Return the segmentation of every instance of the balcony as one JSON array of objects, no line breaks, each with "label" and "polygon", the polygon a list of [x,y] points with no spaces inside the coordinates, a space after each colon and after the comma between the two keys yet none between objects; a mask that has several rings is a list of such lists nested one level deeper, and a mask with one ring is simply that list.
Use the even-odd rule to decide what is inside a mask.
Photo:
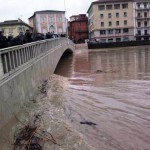
[{"label": "balcony", "polygon": [[146,33],[148,34],[141,34],[137,33],[136,36],[137,37],[150,37],[150,34]]},{"label": "balcony", "polygon": [[148,10],[149,11],[150,10],[150,6],[148,5],[144,6],[142,6],[138,7],[137,5],[136,10],[142,10],[140,11],[144,10],[144,11]]},{"label": "balcony", "polygon": [[142,20],[143,18],[143,20],[150,19],[150,17],[148,16],[136,16],[137,21],[138,20]]},{"label": "balcony", "polygon": [[143,26],[136,26],[136,28],[150,28],[149,25],[145,26],[141,25]]}]

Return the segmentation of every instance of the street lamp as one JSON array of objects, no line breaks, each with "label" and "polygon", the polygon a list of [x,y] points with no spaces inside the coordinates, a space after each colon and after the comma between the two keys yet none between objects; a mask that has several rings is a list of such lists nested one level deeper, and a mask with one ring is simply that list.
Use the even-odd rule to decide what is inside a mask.
[{"label": "street lamp", "polygon": [[66,6],[66,0],[64,0],[64,4],[65,12],[65,17],[66,29],[66,35],[68,39],[68,24],[66,14],[67,13]]}]

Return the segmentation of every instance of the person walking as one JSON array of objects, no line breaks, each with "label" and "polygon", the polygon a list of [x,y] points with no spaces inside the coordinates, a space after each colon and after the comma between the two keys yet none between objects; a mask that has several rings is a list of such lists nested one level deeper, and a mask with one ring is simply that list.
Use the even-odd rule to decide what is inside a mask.
[{"label": "person walking", "polygon": [[27,28],[25,35],[25,43],[28,43],[33,42],[32,35],[32,34]]},{"label": "person walking", "polygon": [[19,35],[12,39],[10,43],[10,46],[13,46],[25,44],[25,35],[24,37],[23,32],[20,32]]},{"label": "person walking", "polygon": [[5,48],[6,48],[8,44],[7,43],[7,38],[3,35],[3,31],[0,31],[0,49]]}]

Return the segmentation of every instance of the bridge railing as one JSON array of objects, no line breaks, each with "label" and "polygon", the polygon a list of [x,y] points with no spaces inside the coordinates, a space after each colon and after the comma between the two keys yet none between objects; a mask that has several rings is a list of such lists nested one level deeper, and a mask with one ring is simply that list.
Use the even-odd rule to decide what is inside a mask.
[{"label": "bridge railing", "polygon": [[5,76],[3,75],[8,74],[11,72],[15,70],[24,64],[25,64],[29,62],[33,59],[36,58],[46,52],[50,50],[56,48],[54,47],[59,47],[65,44],[73,44],[71,41],[65,38],[61,38],[57,39],[52,39],[40,41],[35,42],[18,46],[11,47],[3,49],[0,49],[0,77]]}]

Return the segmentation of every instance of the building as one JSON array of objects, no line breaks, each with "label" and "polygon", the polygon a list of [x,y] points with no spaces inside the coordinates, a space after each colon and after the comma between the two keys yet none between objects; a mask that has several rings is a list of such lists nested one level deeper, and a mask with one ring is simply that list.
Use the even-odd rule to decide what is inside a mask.
[{"label": "building", "polygon": [[87,40],[88,38],[88,19],[86,15],[87,14],[82,14],[78,15],[75,15],[70,17],[70,20],[68,24],[68,32],[69,38],[75,42],[76,43],[84,43],[86,38]]},{"label": "building", "polygon": [[89,35],[91,39],[93,38],[99,40],[97,41],[106,42],[111,42],[128,41],[144,39],[149,39],[150,29],[150,4],[149,0],[100,0],[92,3],[91,4],[88,10],[89,24]]},{"label": "building", "polygon": [[134,7],[135,13],[134,11],[135,17],[134,15],[135,19],[135,26],[136,40],[149,40],[150,38],[150,0],[136,0],[134,3]]},{"label": "building", "polygon": [[0,23],[0,30],[3,31],[5,36],[7,37],[11,35],[11,36],[15,37],[20,33],[18,32],[23,32],[25,33],[28,28],[31,32],[33,29],[33,28],[26,23],[24,22],[20,19],[17,20],[12,20],[1,22]]},{"label": "building", "polygon": [[29,25],[30,25],[34,28],[34,32],[39,33],[47,34],[45,33],[49,32],[57,34],[66,34],[66,26],[67,28],[66,24],[67,22],[65,16],[65,11],[48,10],[44,10],[42,11],[38,11],[34,12],[33,17],[32,15],[29,19]]},{"label": "building", "polygon": [[90,38],[94,38],[102,42],[116,42],[123,41],[134,40],[134,27],[133,8],[133,4],[131,0],[125,0],[127,1],[121,0],[98,0],[100,1],[93,2],[88,10],[89,22],[89,30]]}]

